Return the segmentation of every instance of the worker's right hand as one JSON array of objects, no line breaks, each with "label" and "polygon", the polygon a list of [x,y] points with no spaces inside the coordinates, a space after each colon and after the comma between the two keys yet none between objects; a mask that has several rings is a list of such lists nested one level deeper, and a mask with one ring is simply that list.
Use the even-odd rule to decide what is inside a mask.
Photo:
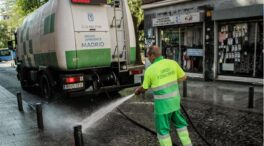
[{"label": "worker's right hand", "polygon": [[137,95],[141,94],[141,87],[139,87],[135,90],[134,94]]}]

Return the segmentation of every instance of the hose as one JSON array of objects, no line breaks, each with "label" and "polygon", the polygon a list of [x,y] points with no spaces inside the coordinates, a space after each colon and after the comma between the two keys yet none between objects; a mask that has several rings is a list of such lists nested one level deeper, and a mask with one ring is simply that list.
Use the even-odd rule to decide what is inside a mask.
[{"label": "hose", "polygon": [[[123,116],[128,120],[139,127],[151,133],[151,134],[156,136],[157,134],[156,132],[151,129],[150,129],[134,120],[127,116],[121,109],[117,107],[117,109],[121,114]],[[192,121],[187,112],[182,104],[181,103],[181,107],[187,118],[192,127],[202,140],[209,146],[211,146],[211,145],[202,135],[197,129],[194,125]],[[108,90],[104,90],[104,91],[109,99],[110,98],[111,98],[108,92],[106,91]],[[174,142],[173,145],[173,146],[177,146]]]},{"label": "hose", "polygon": [[[147,127],[132,119],[125,114],[121,109],[117,107],[117,109],[121,114],[121,115],[131,122],[135,125],[151,133],[152,135],[157,136],[157,133],[153,130],[149,128],[147,128]],[[177,146],[174,142],[173,144],[172,142],[173,146]]]},{"label": "hose", "polygon": [[141,128],[147,131],[156,136],[157,135],[155,131],[149,128],[148,128],[136,121],[127,116],[121,109],[117,107],[117,109],[121,114],[123,116],[131,122]]},{"label": "hose", "polygon": [[[118,106],[117,109],[121,115],[131,122],[132,123],[137,126],[151,133],[152,135],[157,136],[157,133],[151,129],[146,127],[146,126],[143,125],[127,116]],[[111,98],[108,92],[106,91],[108,90],[104,90],[105,93],[109,99]],[[173,146],[177,146],[174,142],[173,144],[172,142]]]},{"label": "hose", "polygon": [[202,140],[209,146],[211,146],[211,145],[201,134],[194,125],[192,121],[187,112],[182,104],[181,103],[181,107],[187,118],[192,127]]}]

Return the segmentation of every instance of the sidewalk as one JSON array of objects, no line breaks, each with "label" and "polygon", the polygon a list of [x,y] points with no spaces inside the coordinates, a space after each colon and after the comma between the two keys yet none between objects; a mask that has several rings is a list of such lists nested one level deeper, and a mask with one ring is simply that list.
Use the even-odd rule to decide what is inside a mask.
[{"label": "sidewalk", "polygon": [[[62,129],[58,130],[59,127],[55,128],[49,125],[45,125],[50,121],[49,117],[43,112],[44,123],[44,130],[39,130],[37,124],[36,113],[33,109],[32,105],[28,105],[27,103],[23,102],[24,112],[19,112],[17,104],[17,98],[11,93],[1,86],[0,87],[0,118],[1,116],[0,125],[0,146],[61,146],[74,145],[74,141],[72,131],[72,129]],[[46,110],[43,104],[43,111]]]},{"label": "sidewalk", "polygon": [[14,60],[10,60],[12,61],[6,61],[0,62],[0,66],[3,67],[11,67],[15,68],[16,65],[15,64]]},{"label": "sidewalk", "polygon": [[19,112],[17,106],[16,97],[11,93],[4,88],[0,86],[0,118],[1,116],[0,125],[0,146],[12,146],[41,145],[41,143],[39,143],[40,139],[40,135],[36,124],[37,123],[32,120],[35,120],[34,116],[32,111],[24,105],[24,112]]}]

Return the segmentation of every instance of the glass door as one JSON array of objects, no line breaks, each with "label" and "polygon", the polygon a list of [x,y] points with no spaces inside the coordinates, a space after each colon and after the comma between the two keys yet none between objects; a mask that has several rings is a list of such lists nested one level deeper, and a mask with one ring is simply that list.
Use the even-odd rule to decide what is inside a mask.
[{"label": "glass door", "polygon": [[257,22],[257,28],[256,49],[255,60],[255,64],[254,77],[259,78],[263,78],[263,55],[264,51],[263,46],[263,22]]},{"label": "glass door", "polygon": [[184,71],[192,73],[203,73],[203,55],[204,57],[203,48],[203,29],[202,25],[191,25],[187,26],[175,27],[161,29],[160,32],[161,43],[160,44],[162,51],[163,56],[169,59],[172,59],[178,62],[184,70]]},{"label": "glass door", "polygon": [[180,61],[180,43],[180,37],[179,28],[169,28],[161,30],[161,45],[162,53],[165,58],[172,59],[178,62]]},{"label": "glass door", "polygon": [[193,25],[195,26],[191,26],[181,27],[180,33],[181,55],[181,65],[186,72],[197,73],[203,73],[203,58],[204,54],[203,49],[203,30],[202,25]]}]

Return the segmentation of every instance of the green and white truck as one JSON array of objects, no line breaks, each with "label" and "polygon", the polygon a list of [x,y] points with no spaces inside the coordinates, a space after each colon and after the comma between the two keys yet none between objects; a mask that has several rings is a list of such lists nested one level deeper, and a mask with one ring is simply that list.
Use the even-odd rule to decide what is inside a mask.
[{"label": "green and white truck", "polygon": [[60,91],[68,95],[76,95],[88,93],[98,93],[105,90],[114,91],[127,87],[139,85],[143,67],[134,65],[136,57],[136,43],[133,23],[130,11],[126,0],[114,0],[110,6],[106,0],[50,0],[48,2],[25,18],[22,26],[17,29],[16,35],[17,57],[17,66],[18,78],[23,89],[29,89],[34,86],[39,86],[43,96],[47,98],[52,97],[55,91]]}]

